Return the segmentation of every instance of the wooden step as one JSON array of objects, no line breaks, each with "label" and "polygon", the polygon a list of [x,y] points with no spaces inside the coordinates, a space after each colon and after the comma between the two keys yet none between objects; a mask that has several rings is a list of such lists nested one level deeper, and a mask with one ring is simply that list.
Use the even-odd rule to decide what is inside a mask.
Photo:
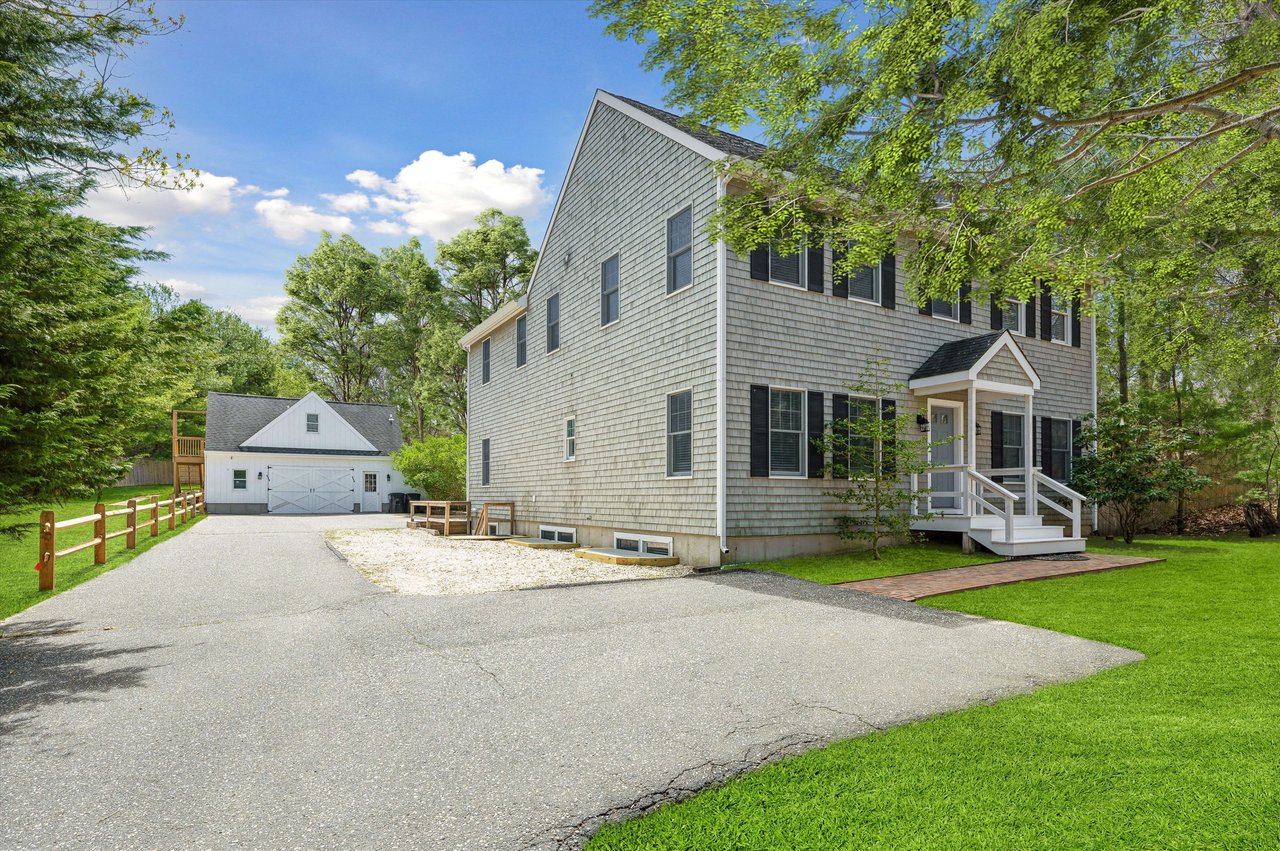
[{"label": "wooden step", "polygon": [[617,565],[634,565],[659,567],[679,565],[679,558],[672,556],[662,556],[640,553],[633,551],[608,548],[577,549],[574,556],[600,562]]},{"label": "wooden step", "polygon": [[566,550],[575,549],[579,547],[577,543],[555,541],[532,537],[514,537],[506,539],[508,543],[523,547],[535,549],[558,550]]}]

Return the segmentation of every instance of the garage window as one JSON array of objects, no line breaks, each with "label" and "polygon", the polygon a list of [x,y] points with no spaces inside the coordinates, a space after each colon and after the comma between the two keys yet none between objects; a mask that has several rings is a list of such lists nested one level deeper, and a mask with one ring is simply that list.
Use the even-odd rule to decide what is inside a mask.
[{"label": "garage window", "polygon": [[233,470],[233,489],[239,490],[243,490],[247,489],[247,470],[239,469],[241,470]]},{"label": "garage window", "polygon": [[318,433],[319,429],[319,414],[314,413],[306,414],[306,433]]}]

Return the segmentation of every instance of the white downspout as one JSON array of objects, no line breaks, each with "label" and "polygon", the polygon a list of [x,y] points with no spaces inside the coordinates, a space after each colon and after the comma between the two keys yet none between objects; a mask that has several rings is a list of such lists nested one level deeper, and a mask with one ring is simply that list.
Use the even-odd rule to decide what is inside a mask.
[{"label": "white downspout", "polygon": [[[716,245],[717,258],[716,263],[716,432],[716,526],[721,555],[729,553],[727,530],[727,406],[726,398],[727,292],[727,249],[724,239],[720,237]],[[725,178],[717,177],[717,208],[722,201],[726,191]]]}]

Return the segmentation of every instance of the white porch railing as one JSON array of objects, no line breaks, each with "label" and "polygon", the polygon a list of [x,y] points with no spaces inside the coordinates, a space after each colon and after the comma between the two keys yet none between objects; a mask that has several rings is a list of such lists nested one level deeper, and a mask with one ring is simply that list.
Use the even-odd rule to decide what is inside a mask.
[{"label": "white porch railing", "polygon": [[[931,467],[926,475],[955,474],[958,485],[955,490],[945,491],[932,489],[926,494],[919,494],[910,501],[910,511],[913,516],[920,516],[919,499],[954,498],[958,500],[963,514],[969,516],[994,515],[1003,521],[1007,541],[1013,541],[1016,509],[1014,505],[1020,498],[1017,494],[997,483],[987,476],[966,465],[958,464]],[[919,490],[919,474],[911,474],[911,488],[913,492]],[[996,499],[1003,500],[1003,509],[995,504]]]},{"label": "white porch railing", "polygon": [[[1032,499],[1026,505],[1027,514],[1038,514],[1038,509],[1043,506],[1062,515],[1072,523],[1072,537],[1081,538],[1082,510],[1086,497],[1043,473],[1039,467],[1032,467],[1033,494]],[[1025,479],[1026,471],[1024,467],[991,469],[987,472],[991,476],[1007,477],[1016,481],[1005,481],[1004,485],[1025,499],[1026,495]],[[1068,502],[1064,503],[1047,495],[1044,491],[1049,491],[1066,498]]]}]

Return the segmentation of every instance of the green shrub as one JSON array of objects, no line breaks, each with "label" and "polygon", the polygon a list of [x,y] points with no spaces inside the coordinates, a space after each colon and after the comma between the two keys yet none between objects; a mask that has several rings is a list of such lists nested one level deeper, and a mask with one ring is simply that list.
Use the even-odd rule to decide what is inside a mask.
[{"label": "green shrub", "polygon": [[429,437],[407,444],[393,455],[394,465],[403,475],[407,484],[420,491],[426,499],[443,500],[459,500],[465,498],[466,484],[466,435],[454,435],[443,437]]}]

